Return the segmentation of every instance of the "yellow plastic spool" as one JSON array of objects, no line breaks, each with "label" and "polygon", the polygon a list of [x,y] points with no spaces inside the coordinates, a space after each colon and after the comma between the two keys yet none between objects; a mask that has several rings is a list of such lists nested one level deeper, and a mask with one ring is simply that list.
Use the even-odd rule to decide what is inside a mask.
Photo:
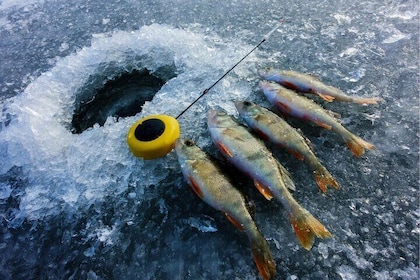
[{"label": "yellow plastic spool", "polygon": [[169,153],[173,148],[177,139],[179,138],[180,130],[178,121],[173,117],[166,115],[152,115],[142,119],[133,124],[127,135],[127,144],[134,155],[148,160],[162,157]]}]

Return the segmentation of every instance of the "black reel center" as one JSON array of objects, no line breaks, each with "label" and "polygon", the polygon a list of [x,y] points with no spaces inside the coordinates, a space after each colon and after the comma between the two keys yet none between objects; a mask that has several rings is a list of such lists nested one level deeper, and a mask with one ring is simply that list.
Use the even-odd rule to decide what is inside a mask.
[{"label": "black reel center", "polygon": [[146,142],[155,140],[161,136],[165,130],[165,124],[162,120],[154,118],[152,119],[148,119],[143,122],[136,127],[134,135],[140,141]]}]

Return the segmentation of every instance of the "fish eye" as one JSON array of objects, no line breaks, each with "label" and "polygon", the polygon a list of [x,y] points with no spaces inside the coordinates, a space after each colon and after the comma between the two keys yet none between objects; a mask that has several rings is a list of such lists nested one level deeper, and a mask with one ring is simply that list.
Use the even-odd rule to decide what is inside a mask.
[{"label": "fish eye", "polygon": [[252,103],[248,101],[244,101],[243,105],[244,104],[246,106],[251,106],[252,104]]},{"label": "fish eye", "polygon": [[184,141],[184,144],[189,147],[190,147],[194,146],[194,142],[192,140],[188,139]]}]

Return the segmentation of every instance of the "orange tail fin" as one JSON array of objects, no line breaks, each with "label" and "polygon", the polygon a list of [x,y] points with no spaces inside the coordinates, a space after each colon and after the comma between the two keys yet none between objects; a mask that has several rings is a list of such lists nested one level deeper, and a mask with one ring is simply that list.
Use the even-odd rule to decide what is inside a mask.
[{"label": "orange tail fin", "polygon": [[306,250],[310,250],[312,248],[314,241],[314,237],[316,236],[320,238],[327,238],[332,237],[332,234],[314,217],[305,209],[301,208],[296,214],[292,213],[290,216],[290,220],[296,234],[301,244]]},{"label": "orange tail fin", "polygon": [[352,136],[347,139],[346,138],[346,143],[352,152],[356,157],[360,157],[364,154],[366,150],[372,150],[377,148],[372,144],[366,141],[355,135],[350,135]]},{"label": "orange tail fin", "polygon": [[260,233],[255,238],[250,238],[251,248],[254,260],[261,277],[265,280],[273,279],[276,273],[275,264],[269,246],[264,238]]},{"label": "orange tail fin", "polygon": [[322,168],[314,172],[315,179],[320,190],[324,193],[328,192],[327,191],[327,187],[330,186],[334,187],[335,189],[339,189],[340,187],[338,183],[333,177],[326,169],[322,167]]}]

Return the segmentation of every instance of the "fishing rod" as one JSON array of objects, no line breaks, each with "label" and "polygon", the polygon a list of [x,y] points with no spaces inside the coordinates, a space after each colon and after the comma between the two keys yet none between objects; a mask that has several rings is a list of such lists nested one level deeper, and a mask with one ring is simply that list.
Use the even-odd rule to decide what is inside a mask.
[{"label": "fishing rod", "polygon": [[155,159],[164,156],[172,150],[180,134],[179,124],[177,120],[212,89],[216,85],[223,79],[245,59],[261,45],[268,40],[271,35],[279,28],[283,21],[280,21],[273,29],[263,36],[262,40],[237,62],[230,68],[217,80],[209,87],[207,88],[192,102],[180,113],[174,118],[167,115],[154,115],[138,120],[129,130],[127,137],[127,144],[134,155],[146,159]]}]

